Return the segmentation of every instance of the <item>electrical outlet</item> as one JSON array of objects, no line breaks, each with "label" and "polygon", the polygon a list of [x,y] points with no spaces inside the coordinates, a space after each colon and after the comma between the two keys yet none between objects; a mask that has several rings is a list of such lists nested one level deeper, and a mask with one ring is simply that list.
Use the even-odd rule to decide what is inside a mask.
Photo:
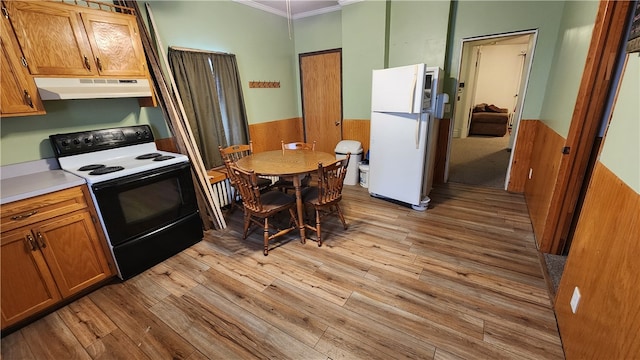
[{"label": "electrical outlet", "polygon": [[533,170],[534,169],[530,168],[528,176],[528,179],[532,179],[532,174]]},{"label": "electrical outlet", "polygon": [[576,313],[577,309],[581,296],[580,292],[578,287],[575,287],[574,290],[570,303],[571,309],[574,314]]}]

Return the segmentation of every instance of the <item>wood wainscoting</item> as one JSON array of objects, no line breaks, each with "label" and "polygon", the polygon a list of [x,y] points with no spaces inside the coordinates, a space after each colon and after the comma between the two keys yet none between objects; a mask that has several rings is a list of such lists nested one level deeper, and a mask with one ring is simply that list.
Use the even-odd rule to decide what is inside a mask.
[{"label": "wood wainscoting", "polygon": [[565,139],[540,120],[536,126],[537,130],[535,136],[535,140],[532,147],[531,153],[536,155],[530,157],[529,166],[531,170],[531,177],[529,180],[528,171],[525,186],[525,196],[529,210],[531,220],[538,245],[541,249],[543,240],[542,237],[547,222],[547,218],[554,188],[562,155],[561,150],[565,143]]},{"label": "wood wainscoting", "polygon": [[532,155],[536,137],[537,128],[539,121],[535,120],[521,120],[518,126],[517,142],[515,144],[513,158],[511,165],[509,181],[507,188],[508,192],[523,193],[525,190],[525,185],[528,178]]},{"label": "wood wainscoting", "polygon": [[[250,135],[253,142],[254,152],[258,152],[281,149],[281,145],[280,141],[290,142],[297,141],[312,141],[315,139],[304,139],[304,134],[302,122],[302,118],[285,119],[249,125]],[[365,154],[369,147],[370,125],[369,119],[343,119],[342,129],[343,139],[356,140],[361,142]]]},{"label": "wood wainscoting", "polygon": [[343,122],[343,130],[342,128],[343,139],[351,140],[355,140],[360,142],[363,148],[363,159],[365,154],[366,154],[370,147],[370,119],[344,119]]},{"label": "wood wainscoting", "polygon": [[253,124],[249,125],[250,138],[253,143],[253,152],[260,152],[281,149],[281,141],[289,142],[304,141],[302,118],[297,116],[296,118],[285,119]]},{"label": "wood wainscoting", "polygon": [[[640,218],[638,212],[640,205],[640,196],[599,161],[595,167],[573,240],[556,299],[555,309],[567,359],[599,358],[616,359],[636,359],[640,353],[640,343],[637,336],[640,332],[640,315],[637,304],[640,297],[640,287],[636,286],[639,271],[640,243],[637,238],[640,231]],[[577,286],[582,295],[575,315],[571,310],[570,301]]]}]

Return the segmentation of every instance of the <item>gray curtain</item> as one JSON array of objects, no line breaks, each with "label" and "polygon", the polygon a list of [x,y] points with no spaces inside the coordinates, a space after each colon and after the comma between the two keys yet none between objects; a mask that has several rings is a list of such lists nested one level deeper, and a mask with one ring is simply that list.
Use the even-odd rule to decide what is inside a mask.
[{"label": "gray curtain", "polygon": [[168,54],[169,63],[194,137],[200,151],[206,169],[224,165],[217,146],[225,147],[232,144],[248,144],[249,138],[248,126],[241,85],[235,55],[214,53],[197,50],[192,51],[180,49],[170,48]]}]

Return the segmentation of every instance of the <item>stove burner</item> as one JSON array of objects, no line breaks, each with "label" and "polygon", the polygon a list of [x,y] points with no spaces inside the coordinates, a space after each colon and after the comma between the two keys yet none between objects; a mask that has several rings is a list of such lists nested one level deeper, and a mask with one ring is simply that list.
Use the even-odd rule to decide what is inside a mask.
[{"label": "stove burner", "polygon": [[159,156],[154,158],[154,161],[162,161],[170,159],[175,158],[175,156],[167,155],[163,155],[165,156]]},{"label": "stove burner", "polygon": [[97,169],[105,167],[105,165],[101,164],[92,164],[90,165],[86,165],[79,168],[78,171],[88,171]]},{"label": "stove burner", "polygon": [[124,167],[120,166],[112,166],[106,167],[106,166],[97,169],[90,172],[89,175],[101,175],[105,174],[122,170],[124,170]]},{"label": "stove burner", "polygon": [[149,154],[145,154],[137,156],[136,159],[150,159],[159,157],[162,155],[159,153],[147,153]]}]

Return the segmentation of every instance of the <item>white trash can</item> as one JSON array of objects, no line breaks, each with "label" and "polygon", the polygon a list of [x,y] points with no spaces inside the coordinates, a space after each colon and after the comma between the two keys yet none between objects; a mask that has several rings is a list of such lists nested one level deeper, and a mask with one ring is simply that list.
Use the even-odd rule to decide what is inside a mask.
[{"label": "white trash can", "polygon": [[335,149],[336,159],[338,160],[346,158],[346,154],[350,152],[351,154],[344,182],[345,185],[357,185],[359,181],[359,177],[358,166],[362,158],[363,150],[360,141],[350,140],[341,140],[337,145]]},{"label": "white trash can", "polygon": [[359,166],[360,174],[360,186],[365,187],[363,188],[368,188],[369,170],[369,166],[368,162],[362,161]]}]

